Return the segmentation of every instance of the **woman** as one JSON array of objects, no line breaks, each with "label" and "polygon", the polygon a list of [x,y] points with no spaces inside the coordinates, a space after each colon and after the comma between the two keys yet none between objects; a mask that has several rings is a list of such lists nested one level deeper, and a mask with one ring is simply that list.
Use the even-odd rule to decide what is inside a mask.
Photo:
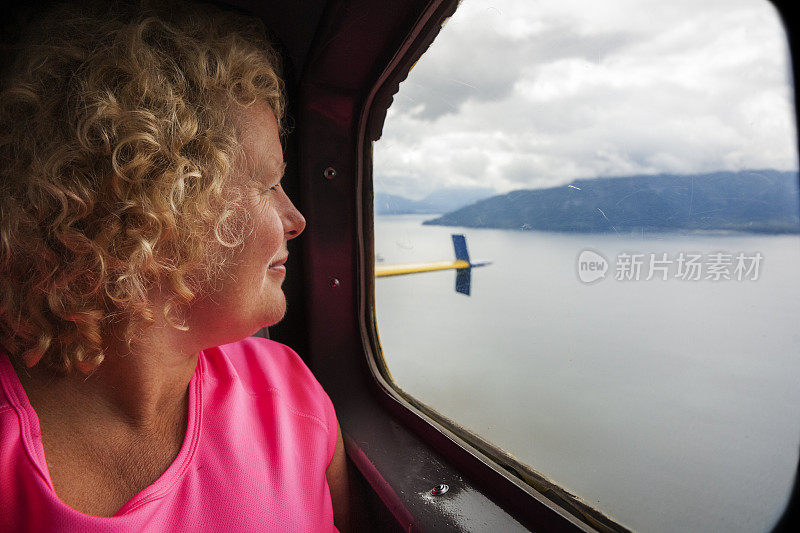
[{"label": "woman", "polygon": [[284,104],[277,60],[257,21],[204,6],[96,4],[54,8],[25,33],[12,66],[4,73],[0,106],[0,371],[0,531],[122,531],[133,530],[320,531],[349,528],[348,482],[341,435],[331,401],[297,355],[284,345],[247,336],[282,319],[286,304],[282,290],[288,241],[303,232],[305,221],[280,187],[284,166],[280,138]]}]

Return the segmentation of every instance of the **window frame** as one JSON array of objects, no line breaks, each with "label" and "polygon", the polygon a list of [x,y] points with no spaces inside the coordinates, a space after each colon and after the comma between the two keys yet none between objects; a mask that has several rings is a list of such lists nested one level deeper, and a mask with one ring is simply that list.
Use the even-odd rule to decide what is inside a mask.
[{"label": "window frame", "polygon": [[[542,496],[548,500],[546,504],[555,504],[560,511],[569,513],[599,530],[612,531],[628,531],[626,528],[551,481],[531,467],[520,462],[486,439],[463,427],[406,393],[393,382],[381,350],[375,313],[374,234],[373,170],[372,145],[379,140],[388,110],[399,87],[415,64],[426,52],[457,7],[457,3],[445,0],[431,3],[421,19],[400,47],[395,56],[375,83],[366,99],[359,127],[357,160],[362,164],[357,173],[360,188],[359,230],[361,298],[359,312],[367,365],[384,393],[395,401],[395,413],[423,434],[430,433],[420,424],[425,424],[445,437],[453,446],[446,446],[448,455],[466,452],[499,477],[491,482],[496,488],[506,484],[520,489],[530,497],[540,501]],[[483,471],[481,477],[495,477]],[[509,487],[504,487],[505,492],[511,492]],[[473,472],[479,467],[474,465]]]}]

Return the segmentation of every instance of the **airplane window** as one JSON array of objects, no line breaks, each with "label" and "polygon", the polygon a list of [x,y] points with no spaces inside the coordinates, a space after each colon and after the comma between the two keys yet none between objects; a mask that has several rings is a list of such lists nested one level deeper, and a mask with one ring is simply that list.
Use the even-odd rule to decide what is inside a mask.
[{"label": "airplane window", "polygon": [[464,0],[398,90],[379,139],[374,145],[375,317],[383,357],[395,387],[467,434],[474,434],[626,527],[649,531],[766,531],[781,515],[793,481],[800,443],[800,279],[800,221],[793,88],[785,34],[774,8],[766,1],[516,0]]}]

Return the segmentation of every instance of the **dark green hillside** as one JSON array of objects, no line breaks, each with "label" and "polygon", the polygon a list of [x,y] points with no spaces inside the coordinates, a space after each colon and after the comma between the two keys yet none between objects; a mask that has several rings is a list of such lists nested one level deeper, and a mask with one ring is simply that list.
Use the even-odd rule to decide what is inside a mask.
[{"label": "dark green hillside", "polygon": [[653,175],[577,180],[568,185],[548,189],[520,190],[492,197],[448,213],[424,224],[471,227],[573,232],[692,231],[728,230],[773,233],[800,233],[800,215],[798,193],[798,173],[769,170],[721,172],[698,175]]}]

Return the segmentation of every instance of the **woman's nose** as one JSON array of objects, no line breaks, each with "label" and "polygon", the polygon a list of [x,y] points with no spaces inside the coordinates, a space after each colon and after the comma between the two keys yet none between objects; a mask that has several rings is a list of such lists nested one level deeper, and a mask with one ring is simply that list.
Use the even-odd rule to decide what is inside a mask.
[{"label": "woman's nose", "polygon": [[288,205],[288,210],[284,217],[284,229],[286,240],[289,240],[294,238],[301,234],[306,225],[306,221],[302,214],[296,208],[292,202],[287,197]]}]

